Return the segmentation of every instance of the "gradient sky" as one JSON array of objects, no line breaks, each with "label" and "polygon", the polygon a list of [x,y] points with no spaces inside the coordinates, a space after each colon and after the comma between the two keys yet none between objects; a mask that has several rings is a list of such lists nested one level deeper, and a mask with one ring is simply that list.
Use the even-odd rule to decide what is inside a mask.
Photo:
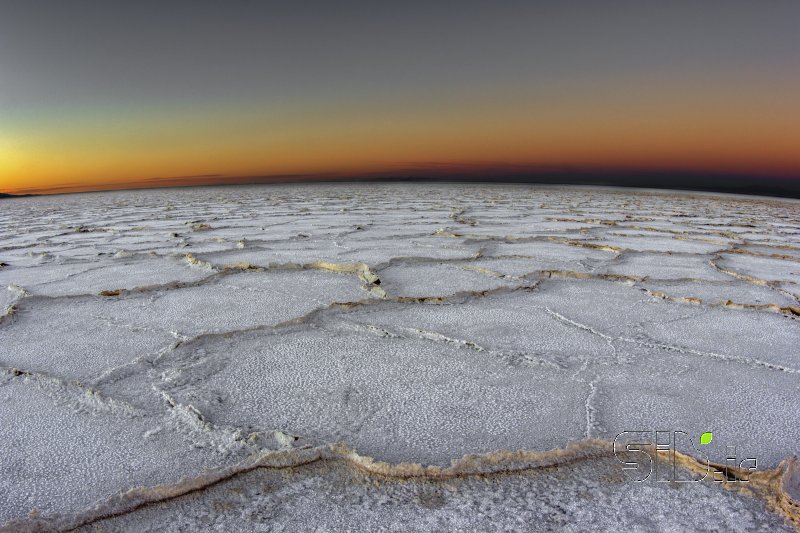
[{"label": "gradient sky", "polygon": [[703,1],[393,2],[135,2],[0,0],[0,192],[49,192],[142,185],[217,182],[240,176],[350,176],[435,174],[441,168],[450,172],[518,168],[650,169],[766,176],[800,180],[800,1]]}]

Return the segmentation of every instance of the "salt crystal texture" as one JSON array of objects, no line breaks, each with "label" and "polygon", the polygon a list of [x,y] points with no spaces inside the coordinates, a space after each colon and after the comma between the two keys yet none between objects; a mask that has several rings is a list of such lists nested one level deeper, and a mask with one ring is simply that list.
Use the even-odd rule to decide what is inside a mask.
[{"label": "salt crystal texture", "polygon": [[[132,191],[0,200],[0,522],[6,531],[87,528],[152,531],[218,530],[499,530],[532,529],[789,530],[797,524],[800,435],[800,202],[789,200],[651,191],[508,185],[326,184]],[[633,483],[612,454],[611,442],[620,432],[639,430],[682,430],[695,441],[676,443],[682,475],[697,475],[702,452],[719,464],[735,445],[738,459],[757,457],[758,469],[747,491],[709,480],[692,484]],[[712,442],[699,448],[699,434],[713,432]]]}]

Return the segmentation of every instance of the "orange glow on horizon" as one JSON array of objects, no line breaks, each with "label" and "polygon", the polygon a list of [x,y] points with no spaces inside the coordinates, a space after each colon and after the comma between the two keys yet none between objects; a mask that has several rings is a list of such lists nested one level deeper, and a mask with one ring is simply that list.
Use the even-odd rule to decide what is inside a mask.
[{"label": "orange glow on horizon", "polygon": [[302,175],[353,177],[392,174],[405,170],[418,173],[440,164],[463,167],[466,171],[495,168],[564,166],[594,169],[652,169],[800,177],[800,115],[785,112],[795,101],[789,91],[764,102],[753,91],[732,95],[702,87],[691,92],[653,87],[621,93],[608,90],[577,91],[564,95],[525,93],[471,97],[340,103],[270,109],[250,103],[213,111],[198,106],[173,111],[149,110],[99,113],[89,116],[74,112],[62,118],[22,118],[0,125],[0,192],[54,192],[176,184],[236,182],[236,177]]}]

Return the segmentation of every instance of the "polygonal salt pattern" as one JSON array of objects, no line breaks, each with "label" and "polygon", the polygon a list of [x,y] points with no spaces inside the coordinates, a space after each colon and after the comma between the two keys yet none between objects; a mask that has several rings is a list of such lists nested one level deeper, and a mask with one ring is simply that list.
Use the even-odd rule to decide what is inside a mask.
[{"label": "polygonal salt pattern", "polygon": [[485,453],[499,449],[550,449],[582,437],[585,429],[582,408],[586,393],[585,386],[564,387],[561,372],[538,365],[517,366],[513,373],[504,359],[479,350],[470,350],[421,338],[303,330],[284,334],[251,334],[232,340],[224,337],[206,341],[197,346],[190,343],[176,350],[163,364],[177,368],[162,387],[182,403],[192,404],[218,423],[255,430],[276,429],[329,442],[344,440],[365,454],[390,462],[407,461],[442,464],[468,453]]},{"label": "polygonal salt pattern", "polygon": [[461,293],[492,290],[502,287],[512,287],[519,284],[519,280],[511,279],[495,275],[491,272],[474,268],[471,264],[445,263],[429,263],[419,264],[412,262],[399,262],[378,271],[382,283],[381,287],[391,296],[419,298],[432,297],[446,297]]},{"label": "polygonal salt pattern", "polygon": [[[469,453],[547,451],[587,437],[610,440],[622,430],[671,429],[693,436],[713,430],[714,440],[702,450],[718,461],[731,445],[767,470],[799,450],[800,346],[800,205],[796,201],[675,192],[517,185],[372,183],[254,186],[128,191],[0,200],[0,445],[0,522],[16,519],[7,530],[34,527],[36,517],[68,516],[70,527],[94,521],[108,506],[121,516],[85,526],[162,531],[219,528],[231,531],[320,528],[363,530],[529,529],[533,523],[549,529],[683,530],[701,523],[723,530],[779,530],[787,524],[759,498],[709,482],[672,489],[670,484],[630,484],[612,457],[555,460],[549,470],[484,477],[467,469],[464,479],[439,481],[426,474],[403,482],[361,473],[345,452],[330,452],[339,441],[376,460],[444,465]],[[247,467],[260,460],[293,466],[291,470]],[[486,454],[495,471],[503,472],[505,461]],[[192,487],[193,493],[175,499],[174,486]],[[164,499],[134,512],[142,498]],[[208,485],[214,474],[231,480]]]}]

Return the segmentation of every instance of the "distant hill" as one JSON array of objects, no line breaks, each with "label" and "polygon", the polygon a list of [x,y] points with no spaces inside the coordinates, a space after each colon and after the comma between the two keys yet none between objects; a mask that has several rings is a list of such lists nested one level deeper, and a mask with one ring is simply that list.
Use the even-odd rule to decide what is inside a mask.
[{"label": "distant hill", "polygon": [[15,198],[31,196],[36,196],[34,195],[28,194],[20,195],[4,193],[0,192],[0,199],[5,198]]}]

